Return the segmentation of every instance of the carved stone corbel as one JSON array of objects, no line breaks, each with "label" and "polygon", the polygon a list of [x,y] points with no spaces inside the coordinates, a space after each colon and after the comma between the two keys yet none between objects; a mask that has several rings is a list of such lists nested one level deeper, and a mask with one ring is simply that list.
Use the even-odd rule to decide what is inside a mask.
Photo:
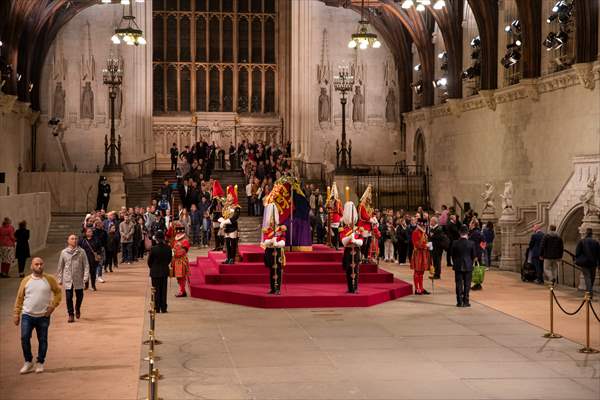
[{"label": "carved stone corbel", "polygon": [[446,100],[448,105],[449,111],[450,113],[457,118],[461,116],[463,111],[463,104],[462,99],[454,98],[450,98]]},{"label": "carved stone corbel", "polygon": [[535,79],[521,79],[520,84],[524,89],[527,97],[531,98],[531,100],[535,102],[539,101],[540,95],[537,84],[537,80]]},{"label": "carved stone corbel", "polygon": [[574,69],[581,84],[587,89],[593,90],[595,88],[595,84],[593,70],[593,63],[578,63],[572,65],[573,69]]},{"label": "carved stone corbel", "polygon": [[486,105],[490,110],[494,111],[496,110],[497,104],[494,94],[495,90],[480,90],[479,93]]},{"label": "carved stone corbel", "polygon": [[5,113],[7,113],[13,110],[14,105],[17,100],[17,96],[12,95],[8,95],[0,92],[0,112]]}]

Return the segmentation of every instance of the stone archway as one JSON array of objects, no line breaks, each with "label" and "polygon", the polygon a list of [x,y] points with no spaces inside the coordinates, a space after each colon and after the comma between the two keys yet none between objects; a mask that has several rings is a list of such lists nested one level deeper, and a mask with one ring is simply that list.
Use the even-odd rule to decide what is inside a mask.
[{"label": "stone archway", "polygon": [[415,163],[419,169],[425,169],[425,157],[426,151],[425,138],[423,133],[421,129],[418,129],[415,134],[414,147],[414,157]]}]

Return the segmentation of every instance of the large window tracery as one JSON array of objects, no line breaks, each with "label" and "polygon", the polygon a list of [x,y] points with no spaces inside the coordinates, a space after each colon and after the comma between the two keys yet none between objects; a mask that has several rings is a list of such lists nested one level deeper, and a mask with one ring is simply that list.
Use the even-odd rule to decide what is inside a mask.
[{"label": "large window tracery", "polygon": [[264,114],[276,112],[277,96],[277,12],[275,0],[153,0],[153,55],[154,115],[194,112],[230,112]]}]

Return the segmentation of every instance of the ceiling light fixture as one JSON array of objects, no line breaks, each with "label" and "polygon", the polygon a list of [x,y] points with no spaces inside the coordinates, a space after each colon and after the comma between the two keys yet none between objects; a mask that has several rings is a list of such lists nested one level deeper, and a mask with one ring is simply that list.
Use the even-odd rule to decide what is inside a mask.
[{"label": "ceiling light fixture", "polygon": [[133,16],[132,7],[131,3],[129,3],[129,14],[125,14],[125,7],[124,10],[124,14],[119,24],[119,27],[115,31],[114,35],[111,37],[111,41],[115,44],[119,44],[124,41],[128,45],[144,45],[147,43],[143,35],[143,31],[139,27],[135,21],[135,16]]},{"label": "ceiling light fixture", "polygon": [[[417,11],[422,12],[426,11],[426,6],[431,6],[432,0],[404,0],[400,6],[404,9],[409,9],[415,7]],[[440,10],[446,6],[445,0],[436,0],[433,5],[433,9]]]},{"label": "ceiling light fixture", "polygon": [[361,7],[361,19],[359,22],[359,27],[357,33],[351,34],[351,39],[348,44],[348,48],[353,49],[358,48],[362,50],[368,49],[369,47],[377,49],[381,47],[381,43],[378,39],[378,35],[369,31],[369,22],[365,19],[364,14],[364,0],[362,0]]}]

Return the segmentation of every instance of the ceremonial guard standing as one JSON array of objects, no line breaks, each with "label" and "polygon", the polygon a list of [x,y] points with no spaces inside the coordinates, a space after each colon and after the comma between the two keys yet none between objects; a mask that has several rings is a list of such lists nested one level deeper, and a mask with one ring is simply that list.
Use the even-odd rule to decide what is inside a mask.
[{"label": "ceremonial guard standing", "polygon": [[270,203],[265,206],[263,223],[261,247],[265,249],[264,258],[265,266],[269,269],[270,281],[270,289],[269,294],[279,295],[281,286],[283,270],[285,263],[284,249],[285,245],[285,236],[287,229],[285,225],[279,225],[279,217],[277,208],[275,204]]},{"label": "ceremonial guard standing", "polygon": [[221,251],[223,248],[223,237],[220,233],[220,225],[219,220],[222,216],[222,205],[224,193],[223,189],[218,180],[213,181],[212,195],[212,200],[209,209],[212,218],[212,223],[213,235],[215,242],[215,248],[211,251]]},{"label": "ceremonial guard standing", "polygon": [[[344,226],[339,233],[340,240],[344,248],[344,252],[342,261],[342,265],[346,273],[348,293],[358,293],[359,269],[359,265],[361,261],[360,250],[364,240],[363,240],[361,228],[357,228],[355,225],[359,218],[355,205],[351,201],[347,201],[344,206],[343,217]],[[346,188],[346,198],[349,198],[349,190]]]},{"label": "ceremonial guard standing", "polygon": [[237,186],[227,186],[227,197],[222,210],[222,217],[218,220],[220,224],[220,233],[224,236],[227,258],[224,264],[234,264],[237,251],[238,235],[238,221],[240,214],[240,207],[238,203]]},{"label": "ceremonial guard standing", "polygon": [[369,252],[371,244],[373,227],[377,225],[377,220],[374,216],[372,205],[372,186],[369,184],[366,189],[360,200],[360,203],[358,209],[358,226],[362,232],[363,242],[361,250],[363,260],[368,263],[369,260]]},{"label": "ceremonial guard standing", "polygon": [[413,271],[413,278],[416,295],[430,294],[423,288],[423,281],[424,273],[430,269],[431,264],[430,251],[432,247],[430,241],[429,243],[427,232],[426,233],[427,220],[421,217],[419,217],[417,221],[417,226],[413,232],[411,239],[413,247],[413,251],[410,263],[410,267]]},{"label": "ceremonial guard standing", "polygon": [[328,196],[326,205],[328,214],[329,227],[332,240],[332,244],[337,251],[339,248],[339,230],[340,224],[342,217],[343,212],[341,199],[340,201],[337,187],[334,181],[330,192]]},{"label": "ceremonial guard standing", "polygon": [[171,265],[173,276],[177,279],[179,290],[176,297],[187,297],[186,288],[186,284],[189,279],[189,261],[187,255],[190,248],[190,244],[185,232],[185,228],[178,222],[174,222],[174,228],[175,234],[172,243],[173,256]]}]

